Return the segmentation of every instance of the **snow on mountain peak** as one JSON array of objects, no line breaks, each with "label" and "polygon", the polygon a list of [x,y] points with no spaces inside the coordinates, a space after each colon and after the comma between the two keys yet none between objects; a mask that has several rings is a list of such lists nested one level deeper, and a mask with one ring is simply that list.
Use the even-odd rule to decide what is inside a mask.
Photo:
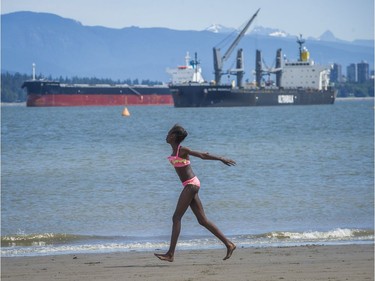
[{"label": "snow on mountain peak", "polygon": [[[275,37],[284,38],[289,37],[293,37],[296,35],[292,35],[288,33],[283,30],[275,28],[271,28],[260,26],[256,26],[248,33],[254,35],[259,35]],[[215,33],[230,33],[237,30],[234,28],[229,28],[219,24],[213,24],[204,30],[209,31]],[[332,42],[338,40],[330,30],[328,30],[322,34],[319,38],[314,38],[310,37],[307,39],[311,40],[330,41]]]},{"label": "snow on mountain peak", "polygon": [[214,33],[219,33],[222,28],[223,27],[219,24],[212,24],[212,25],[208,27],[204,30],[209,31],[210,31]]},{"label": "snow on mountain peak", "polygon": [[232,32],[236,29],[232,28],[230,28],[223,26],[219,24],[212,24],[212,25],[206,28],[205,30],[208,31],[215,33],[227,33]]},{"label": "snow on mountain peak", "polygon": [[266,35],[276,37],[286,37],[290,36],[288,33],[282,30],[273,28],[269,28],[260,26],[255,26],[253,30],[252,29],[251,34]]}]

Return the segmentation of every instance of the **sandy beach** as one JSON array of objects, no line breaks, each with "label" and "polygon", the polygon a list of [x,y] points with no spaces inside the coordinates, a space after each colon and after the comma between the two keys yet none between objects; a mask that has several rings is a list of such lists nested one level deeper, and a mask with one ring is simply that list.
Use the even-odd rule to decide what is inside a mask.
[{"label": "sandy beach", "polygon": [[223,262],[222,258],[225,254],[225,250],[209,250],[177,251],[174,263],[163,262],[159,260],[149,252],[139,252],[96,254],[87,254],[29,257],[12,257],[2,258],[1,280],[17,281],[22,280],[36,280],[40,281],[49,280],[136,280],[185,280],[255,280],[259,281],[266,280],[315,280],[349,280],[353,281],[374,280],[374,244],[366,245],[318,246],[283,247],[277,248],[240,248],[235,251],[231,259]]}]

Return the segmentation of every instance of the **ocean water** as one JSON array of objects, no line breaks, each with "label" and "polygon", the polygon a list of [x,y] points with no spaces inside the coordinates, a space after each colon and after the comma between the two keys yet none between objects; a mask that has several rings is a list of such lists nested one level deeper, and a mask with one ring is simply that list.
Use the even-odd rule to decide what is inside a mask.
[{"label": "ocean water", "polygon": [[[339,100],[333,105],[307,106],[178,109],[170,106],[128,107],[131,117],[121,117],[123,107],[82,107],[28,108],[24,106],[1,106],[1,252],[3,256],[17,256],[124,251],[162,251],[168,248],[172,223],[171,218],[182,186],[166,158],[172,152],[165,140],[165,136],[172,125],[179,122],[190,133],[183,144],[195,150],[226,156],[237,161],[237,166],[229,167],[217,161],[205,161],[195,158],[191,159],[193,169],[201,181],[200,195],[207,215],[228,236],[240,246],[249,247],[350,243],[373,243],[374,235],[374,104],[372,100]],[[190,209],[184,217],[178,249],[195,249],[223,247],[219,241],[197,223]]]}]

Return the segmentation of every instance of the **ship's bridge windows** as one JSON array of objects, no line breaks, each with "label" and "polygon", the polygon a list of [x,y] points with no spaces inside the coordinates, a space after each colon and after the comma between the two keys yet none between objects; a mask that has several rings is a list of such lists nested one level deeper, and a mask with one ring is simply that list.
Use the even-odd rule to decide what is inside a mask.
[{"label": "ship's bridge windows", "polygon": [[292,63],[285,63],[286,66],[309,66],[309,63],[307,62],[296,62]]}]

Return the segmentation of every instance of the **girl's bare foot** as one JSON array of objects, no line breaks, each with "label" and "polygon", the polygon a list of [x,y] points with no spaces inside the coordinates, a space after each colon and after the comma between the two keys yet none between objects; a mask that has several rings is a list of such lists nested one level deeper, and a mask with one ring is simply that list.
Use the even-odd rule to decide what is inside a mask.
[{"label": "girl's bare foot", "polygon": [[224,258],[223,260],[226,260],[230,258],[233,252],[236,248],[235,244],[231,243],[230,244],[227,248],[227,254]]},{"label": "girl's bare foot", "polygon": [[171,262],[173,262],[174,258],[174,257],[168,254],[158,254],[154,253],[155,256],[161,260]]}]

